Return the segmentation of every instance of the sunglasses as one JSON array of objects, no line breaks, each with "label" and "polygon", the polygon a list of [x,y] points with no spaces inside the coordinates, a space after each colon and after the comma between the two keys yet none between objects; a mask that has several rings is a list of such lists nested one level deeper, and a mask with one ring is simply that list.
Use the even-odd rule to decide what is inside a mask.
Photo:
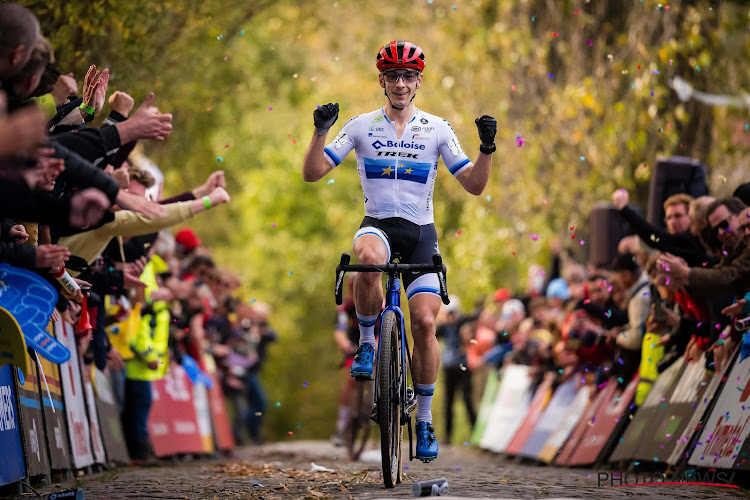
[{"label": "sunglasses", "polygon": [[717,225],[712,227],[713,231],[717,233],[717,235],[720,229],[726,231],[727,233],[730,229],[728,218],[727,218],[718,223]]},{"label": "sunglasses", "polygon": [[393,71],[383,72],[384,80],[388,83],[394,84],[398,82],[399,78],[402,79],[405,84],[413,83],[417,81],[419,74],[419,72],[413,71],[399,72]]}]

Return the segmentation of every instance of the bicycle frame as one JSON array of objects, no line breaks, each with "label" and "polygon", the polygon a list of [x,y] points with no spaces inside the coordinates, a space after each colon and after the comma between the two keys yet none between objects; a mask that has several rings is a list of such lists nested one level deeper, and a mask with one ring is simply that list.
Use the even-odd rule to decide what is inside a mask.
[{"label": "bicycle frame", "polygon": [[[336,283],[334,292],[338,306],[342,303],[342,285],[344,276],[347,271],[374,272],[384,273],[388,275],[386,290],[386,307],[380,315],[381,319],[389,311],[393,312],[398,319],[400,331],[399,339],[401,350],[401,356],[400,363],[402,368],[403,378],[401,382],[398,397],[401,404],[399,427],[411,422],[411,413],[416,406],[416,397],[410,400],[406,365],[411,370],[411,356],[406,338],[406,332],[404,316],[401,307],[401,273],[410,270],[424,270],[434,272],[438,275],[441,299],[444,304],[449,304],[446,280],[446,269],[439,254],[433,255],[433,264],[411,264],[389,263],[381,265],[350,265],[350,255],[343,253],[339,264],[336,269]],[[412,427],[407,425],[409,436],[409,455],[411,461],[414,457],[412,442]],[[374,396],[374,401],[378,402],[378,380],[380,373],[377,369],[375,373]],[[380,359],[382,342],[378,342],[378,359]]]}]

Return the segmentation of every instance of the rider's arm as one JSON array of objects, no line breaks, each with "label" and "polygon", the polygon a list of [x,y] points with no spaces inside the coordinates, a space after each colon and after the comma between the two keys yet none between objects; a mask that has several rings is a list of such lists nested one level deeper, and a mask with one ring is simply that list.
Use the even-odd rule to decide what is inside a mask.
[{"label": "rider's arm", "polygon": [[469,166],[459,173],[456,177],[466,191],[474,195],[480,195],[485,188],[489,179],[492,163],[492,154],[485,154],[480,152],[476,162]]},{"label": "rider's arm", "polygon": [[315,182],[319,180],[332,170],[333,166],[328,160],[325,155],[324,150],[326,143],[327,134],[319,135],[315,131],[305,154],[303,166],[303,179],[307,182]]}]

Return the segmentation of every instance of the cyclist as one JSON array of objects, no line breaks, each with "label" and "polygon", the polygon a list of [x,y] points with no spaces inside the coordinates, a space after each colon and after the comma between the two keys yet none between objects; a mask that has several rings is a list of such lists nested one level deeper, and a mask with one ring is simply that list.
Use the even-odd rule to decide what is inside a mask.
[{"label": "cyclist", "polygon": [[[429,263],[438,246],[433,217],[432,195],[439,157],[466,190],[475,195],[481,194],[489,179],[497,124],[488,114],[475,120],[482,145],[477,160],[473,164],[462,150],[454,131],[446,120],[419,110],[413,103],[416,92],[423,84],[425,56],[421,47],[408,41],[393,41],[381,47],[376,57],[380,85],[387,99],[385,107],[350,119],[331,143],[326,146],[326,134],[338,118],[338,103],[329,103],[313,111],[315,131],[306,152],[303,167],[303,179],[308,182],[318,181],[334,168],[354,149],[365,201],[365,217],[354,237],[353,254],[361,264],[377,265],[390,261],[392,253],[398,253],[403,263]],[[440,348],[435,336],[435,320],[441,305],[438,280],[434,273],[416,272],[402,276],[409,306],[414,347],[412,371],[418,400],[416,432],[417,438],[416,457],[426,463],[437,458],[438,446],[432,423],[431,404],[440,362]],[[374,327],[383,297],[381,275],[376,273],[359,273],[354,282],[355,301],[360,333],[359,345],[350,372],[353,377],[362,380],[372,380],[374,349]]]},{"label": "cyclist", "polygon": [[[347,283],[350,294],[344,298],[343,303],[338,307],[336,328],[334,332],[334,340],[344,356],[342,365],[348,369],[352,366],[359,339],[359,331],[354,301],[352,295],[353,278],[357,273],[353,273],[347,276]],[[352,411],[352,406],[356,389],[356,381],[348,376],[340,391],[338,414],[336,424],[336,432],[332,439],[334,446],[342,446],[346,443],[344,434]]]}]

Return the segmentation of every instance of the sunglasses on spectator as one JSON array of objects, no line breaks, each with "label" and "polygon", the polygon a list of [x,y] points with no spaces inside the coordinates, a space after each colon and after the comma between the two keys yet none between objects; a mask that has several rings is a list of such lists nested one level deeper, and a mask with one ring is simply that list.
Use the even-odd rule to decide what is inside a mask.
[{"label": "sunglasses on spectator", "polygon": [[389,71],[383,73],[384,78],[387,83],[397,83],[400,77],[406,85],[417,81],[420,72],[412,71],[399,72],[395,71]]},{"label": "sunglasses on spectator", "polygon": [[719,229],[721,229],[728,232],[730,229],[728,218],[727,218],[718,223],[717,225],[712,227],[713,230],[718,234]]}]

